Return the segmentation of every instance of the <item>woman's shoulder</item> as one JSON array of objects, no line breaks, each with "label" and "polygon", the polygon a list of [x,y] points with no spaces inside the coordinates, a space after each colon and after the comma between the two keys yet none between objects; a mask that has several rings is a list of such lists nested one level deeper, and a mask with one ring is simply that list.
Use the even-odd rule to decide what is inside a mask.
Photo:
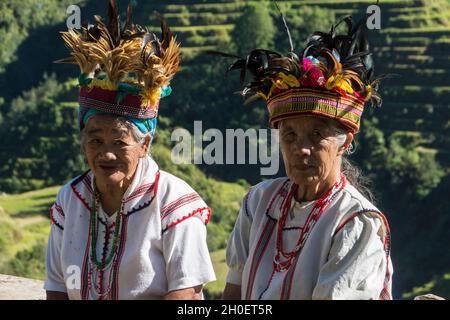
[{"label": "woman's shoulder", "polygon": [[359,211],[364,211],[368,212],[372,211],[377,213],[381,213],[377,206],[365,196],[357,189],[353,185],[347,181],[347,182],[343,189],[343,193],[342,202],[344,201],[349,210],[354,212]]},{"label": "woman's shoulder", "polygon": [[384,215],[378,207],[371,201],[364,196],[361,192],[348,182],[347,182],[342,191],[342,195],[337,202],[336,218],[335,223],[336,227],[336,231],[341,230],[346,225],[356,219],[361,219],[367,223],[372,223],[381,224],[385,234],[388,227],[388,223]]},{"label": "woman's shoulder", "polygon": [[262,193],[272,192],[272,191],[276,190],[289,180],[287,177],[280,177],[278,178],[268,179],[261,182],[251,187],[251,191]]},{"label": "woman's shoulder", "polygon": [[189,193],[196,192],[192,186],[186,181],[170,173],[163,170],[160,170],[158,187],[159,191],[160,191],[183,194],[184,193]]},{"label": "woman's shoulder", "polygon": [[286,186],[289,181],[288,177],[279,177],[281,178],[268,179],[261,182],[251,187],[243,199],[243,206],[247,214],[258,211],[259,212],[261,210],[256,210],[258,207],[265,206],[276,193],[284,186]]},{"label": "woman's shoulder", "polygon": [[92,171],[88,170],[83,173],[70,180],[61,187],[57,194],[57,199],[64,202],[64,198],[69,198],[72,194],[74,189],[79,189],[78,185],[81,184],[88,186],[91,184],[91,172]]},{"label": "woman's shoulder", "polygon": [[161,170],[158,185],[159,207],[162,223],[163,232],[169,229],[191,217],[197,217],[201,219],[205,225],[208,224],[211,214],[211,210],[199,194],[184,180],[170,173]]}]

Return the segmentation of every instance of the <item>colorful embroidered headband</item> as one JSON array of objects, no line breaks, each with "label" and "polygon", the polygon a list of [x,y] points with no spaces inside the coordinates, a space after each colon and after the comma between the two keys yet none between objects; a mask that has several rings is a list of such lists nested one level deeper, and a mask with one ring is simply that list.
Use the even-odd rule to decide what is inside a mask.
[{"label": "colorful embroidered headband", "polygon": [[[365,102],[370,101],[373,106],[380,107],[383,101],[377,91],[380,80],[387,76],[383,75],[377,78],[373,78],[373,64],[367,40],[366,23],[369,14],[354,25],[352,16],[345,17],[332,27],[329,33],[317,32],[313,33],[300,57],[295,53],[287,24],[283,15],[281,14],[285,25],[291,46],[289,53],[285,56],[273,51],[261,49],[255,49],[245,58],[223,52],[211,51],[209,53],[238,59],[227,70],[241,70],[241,84],[244,85],[247,71],[251,74],[252,80],[245,85],[241,94],[247,98],[245,104],[260,98],[266,101],[271,125],[276,128],[280,120],[300,115],[312,115],[325,117],[337,120],[351,132],[358,133]],[[346,34],[337,34],[337,28],[342,22],[346,23],[348,30]]]},{"label": "colorful embroidered headband", "polygon": [[[157,16],[161,21],[162,39],[158,39],[156,35],[148,32],[140,26],[132,23],[132,7],[128,5],[126,24],[121,28],[117,4],[115,0],[110,0],[108,6],[108,21],[107,25],[99,15],[94,16],[95,25],[83,25],[81,32],[71,29],[66,32],[60,32],[66,45],[71,51],[71,57],[55,61],[59,63],[79,64],[81,72],[79,79],[80,88],[79,99],[80,108],[79,121],[81,130],[87,121],[86,114],[93,115],[89,110],[94,109],[101,113],[115,114],[135,120],[141,124],[148,123],[148,119],[156,119],[158,111],[160,100],[171,93],[170,82],[179,69],[180,61],[180,45],[176,40],[166,22],[158,13]],[[138,128],[142,131],[146,128],[153,133],[149,126],[145,125]]]}]

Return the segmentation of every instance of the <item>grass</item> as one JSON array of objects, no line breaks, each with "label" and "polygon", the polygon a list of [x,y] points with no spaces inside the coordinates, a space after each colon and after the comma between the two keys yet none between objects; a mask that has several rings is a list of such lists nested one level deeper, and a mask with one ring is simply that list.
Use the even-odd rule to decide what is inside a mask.
[{"label": "grass", "polygon": [[44,261],[38,261],[40,267],[34,272],[23,274],[11,267],[11,263],[14,262],[18,254],[29,251],[36,245],[42,245],[46,243],[50,229],[50,221],[47,217],[49,208],[54,201],[57,193],[60,187],[58,186],[20,194],[16,195],[4,195],[0,196],[0,273],[6,273],[21,276],[25,276],[40,279],[44,279]]},{"label": "grass", "polygon": [[211,257],[217,280],[213,282],[209,283],[204,287],[207,292],[208,298],[216,298],[220,297],[222,293],[226,283],[226,277],[228,270],[225,259],[225,255],[226,253],[224,249],[211,253]]},{"label": "grass", "polygon": [[52,187],[24,193],[17,195],[4,195],[0,196],[0,206],[11,216],[23,216],[25,217],[38,214],[47,215],[48,210],[51,205],[54,201],[57,193],[60,188],[59,186],[55,186],[57,187]]}]

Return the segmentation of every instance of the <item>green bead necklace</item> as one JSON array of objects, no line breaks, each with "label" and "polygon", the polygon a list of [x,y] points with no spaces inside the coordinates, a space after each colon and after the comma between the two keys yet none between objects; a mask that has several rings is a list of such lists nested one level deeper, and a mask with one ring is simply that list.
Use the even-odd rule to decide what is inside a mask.
[{"label": "green bead necklace", "polygon": [[98,230],[97,207],[98,200],[95,181],[94,180],[93,195],[91,210],[90,222],[91,230],[91,262],[100,270],[106,269],[110,264],[113,260],[114,256],[116,252],[118,241],[120,237],[121,221],[122,221],[123,203],[120,212],[118,212],[116,217],[114,234],[113,238],[112,247],[104,263],[103,263],[97,259],[96,249],[97,245],[98,235]]}]

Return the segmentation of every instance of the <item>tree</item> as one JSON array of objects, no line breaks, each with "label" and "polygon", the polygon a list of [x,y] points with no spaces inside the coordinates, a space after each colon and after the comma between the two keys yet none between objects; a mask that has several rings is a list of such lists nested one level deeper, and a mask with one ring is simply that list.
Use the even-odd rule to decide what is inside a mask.
[{"label": "tree", "polygon": [[[317,6],[310,6],[304,5],[298,10],[290,10],[290,5],[280,7],[286,17],[286,20],[289,27],[294,46],[295,52],[298,53],[304,48],[307,37],[315,31],[319,31],[328,32],[335,21],[334,13],[330,10],[322,9]],[[289,43],[285,28],[281,18],[281,16],[277,21],[276,25],[278,29],[275,40],[276,40],[276,48],[278,51],[283,53],[289,51]]]},{"label": "tree", "polygon": [[256,5],[249,5],[244,7],[242,15],[236,20],[235,26],[231,34],[234,45],[237,52],[242,55],[247,55],[253,48],[260,48],[271,49],[274,45],[274,39],[276,31],[272,17],[268,8],[265,4],[260,4]]}]

